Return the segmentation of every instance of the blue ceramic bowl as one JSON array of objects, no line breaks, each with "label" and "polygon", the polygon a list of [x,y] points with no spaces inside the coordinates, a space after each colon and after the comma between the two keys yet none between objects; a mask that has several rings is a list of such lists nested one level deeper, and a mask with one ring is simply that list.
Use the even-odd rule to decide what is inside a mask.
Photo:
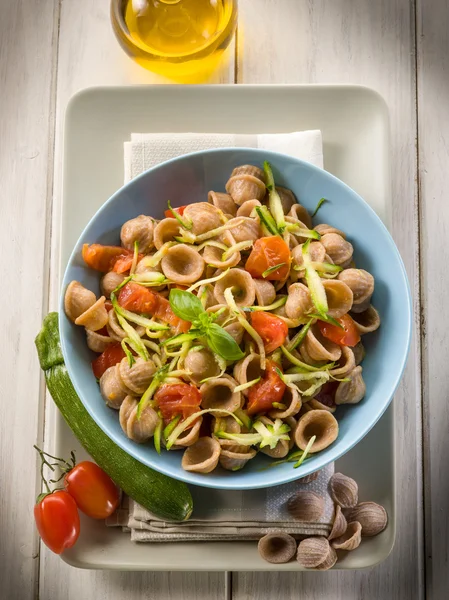
[{"label": "blue ceramic bowl", "polygon": [[115,193],[93,217],[81,235],[70,258],[63,281],[63,291],[73,279],[99,294],[99,274],[85,267],[81,256],[82,244],[89,243],[118,244],[120,228],[124,222],[140,214],[161,218],[169,198],[174,207],[205,200],[209,190],[224,191],[225,184],[233,168],[242,164],[262,165],[264,159],[271,162],[277,183],[293,190],[296,196],[309,211],[313,211],[319,199],[324,197],[330,200],[320,209],[318,222],[325,222],[345,231],[353,244],[356,264],[374,275],[376,283],[373,303],[380,313],[382,323],[380,329],[364,338],[366,357],[363,363],[363,373],[367,389],[365,398],[357,405],[339,407],[337,414],[340,428],[338,439],[331,446],[307,460],[299,469],[293,469],[291,462],[266,470],[262,469],[273,460],[263,454],[248,462],[243,470],[235,473],[219,469],[208,475],[185,472],[181,466],[181,453],[176,451],[157,453],[151,444],[139,445],[128,439],[120,427],[118,413],[105,405],[91,370],[92,353],[87,346],[83,329],[73,324],[65,317],[62,294],[60,308],[60,327],[62,347],[67,367],[76,390],[89,413],[106,434],[128,453],[143,463],[174,478],[198,485],[215,488],[238,489],[260,488],[282,484],[314,472],[349,451],[368,433],[389,405],[404,369],[411,335],[411,299],[406,275],[400,255],[388,231],[373,210],[353,191],[334,176],[309,164],[282,154],[254,149],[218,149],[182,156],[150,169]]}]

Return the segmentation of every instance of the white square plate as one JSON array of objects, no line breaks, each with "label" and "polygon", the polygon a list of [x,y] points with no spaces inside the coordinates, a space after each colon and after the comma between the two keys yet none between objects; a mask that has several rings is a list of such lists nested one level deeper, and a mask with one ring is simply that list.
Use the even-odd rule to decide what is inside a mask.
[{"label": "white square plate", "polygon": [[[79,234],[98,208],[123,184],[123,142],[129,140],[132,132],[213,132],[274,133],[320,129],[323,136],[325,168],[356,190],[376,211],[388,226],[390,222],[390,208],[388,111],[382,98],[372,90],[357,86],[273,86],[269,85],[171,86],[152,86],[92,88],[77,94],[68,105],[65,124],[63,188],[60,267],[62,272]],[[118,528],[108,528],[102,523],[83,518],[81,535],[76,546],[63,554],[63,559],[77,567],[99,569],[135,570],[280,571],[301,570],[299,564],[271,565],[259,558],[256,542],[215,542],[136,544]],[[357,551],[349,553],[336,564],[338,569],[355,569],[373,566],[387,557],[394,544],[395,520],[393,411],[391,406],[378,423],[358,446],[337,462],[336,469],[358,480],[360,500],[373,500],[385,506],[389,516],[388,528],[377,537],[365,539]],[[54,425],[54,449],[57,456],[64,456],[75,448],[78,458],[86,456],[57,410]]]}]

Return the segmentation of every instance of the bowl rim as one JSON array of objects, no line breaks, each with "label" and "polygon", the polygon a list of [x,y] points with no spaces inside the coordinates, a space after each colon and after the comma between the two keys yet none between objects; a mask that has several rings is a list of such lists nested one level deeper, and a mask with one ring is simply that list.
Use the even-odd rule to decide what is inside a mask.
[{"label": "bowl rim", "polygon": [[[65,364],[72,383],[85,408],[93,420],[112,441],[138,461],[156,471],[183,482],[206,488],[235,490],[260,489],[289,483],[321,469],[343,456],[361,441],[376,424],[390,405],[404,372],[410,348],[412,333],[412,300],[409,282],[403,261],[398,249],[388,229],[372,207],[353,189],[333,174],[304,160],[283,153],[251,147],[229,147],[201,150],[169,159],[146,170],[116,190],[102,205],[89,220],[80,234],[67,262],[61,282],[59,304],[59,325],[61,346]],[[90,409],[89,404],[84,402],[82,390],[73,371],[64,333],[65,324],[68,320],[64,311],[64,296],[63,291],[67,285],[68,273],[78,255],[81,242],[90,227],[124,190],[131,187],[152,173],[192,157],[216,154],[249,153],[255,153],[263,160],[280,161],[288,159],[309,170],[316,175],[327,177],[333,183],[341,187],[342,191],[352,197],[357,202],[362,204],[381,229],[388,247],[388,251],[396,257],[408,302],[404,304],[406,331],[404,336],[406,341],[402,348],[399,366],[394,377],[388,399],[380,406],[374,419],[358,429],[357,436],[343,449],[337,450],[331,445],[318,466],[308,467],[306,460],[298,471],[291,468],[291,472],[277,471],[283,475],[275,481],[245,483],[245,477],[241,478],[241,483],[230,480],[199,477],[197,473],[184,472],[180,466],[179,473],[161,467],[157,460],[144,460],[129,448],[129,439],[118,437],[105,426],[102,419],[97,419],[95,413]]]}]

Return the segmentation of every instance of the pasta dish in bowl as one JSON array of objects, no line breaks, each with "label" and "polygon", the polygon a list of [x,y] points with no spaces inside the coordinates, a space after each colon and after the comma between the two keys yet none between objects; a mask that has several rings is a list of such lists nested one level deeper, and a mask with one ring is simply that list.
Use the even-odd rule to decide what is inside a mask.
[{"label": "pasta dish in bowl", "polygon": [[366,434],[388,405],[401,374],[408,349],[410,330],[410,297],[402,263],[390,235],[372,210],[351,190],[333,176],[297,159],[261,150],[233,149],[201,152],[175,159],[148,171],[117,192],[92,219],[76,246],[65,275],[60,322],[63,349],[75,388],[94,419],[114,441],[142,462],[175,478],[205,486],[242,489],[280,484],[311,473],[344,453]]}]

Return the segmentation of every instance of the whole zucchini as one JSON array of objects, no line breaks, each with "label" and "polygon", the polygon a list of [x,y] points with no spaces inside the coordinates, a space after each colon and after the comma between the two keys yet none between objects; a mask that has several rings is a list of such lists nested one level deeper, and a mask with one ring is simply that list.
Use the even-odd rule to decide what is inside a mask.
[{"label": "whole zucchini", "polygon": [[105,434],[88,413],[75,391],[66,368],[60,344],[58,320],[58,313],[52,312],[45,317],[42,328],[35,341],[41,367],[44,371],[48,389],[55,403],[69,426],[85,449],[97,463],[114,481],[124,492],[145,508],[159,517],[169,520],[183,521],[190,517],[193,506],[192,497],[186,484],[170,478],[147,467],[132,457],[120,448]]}]

